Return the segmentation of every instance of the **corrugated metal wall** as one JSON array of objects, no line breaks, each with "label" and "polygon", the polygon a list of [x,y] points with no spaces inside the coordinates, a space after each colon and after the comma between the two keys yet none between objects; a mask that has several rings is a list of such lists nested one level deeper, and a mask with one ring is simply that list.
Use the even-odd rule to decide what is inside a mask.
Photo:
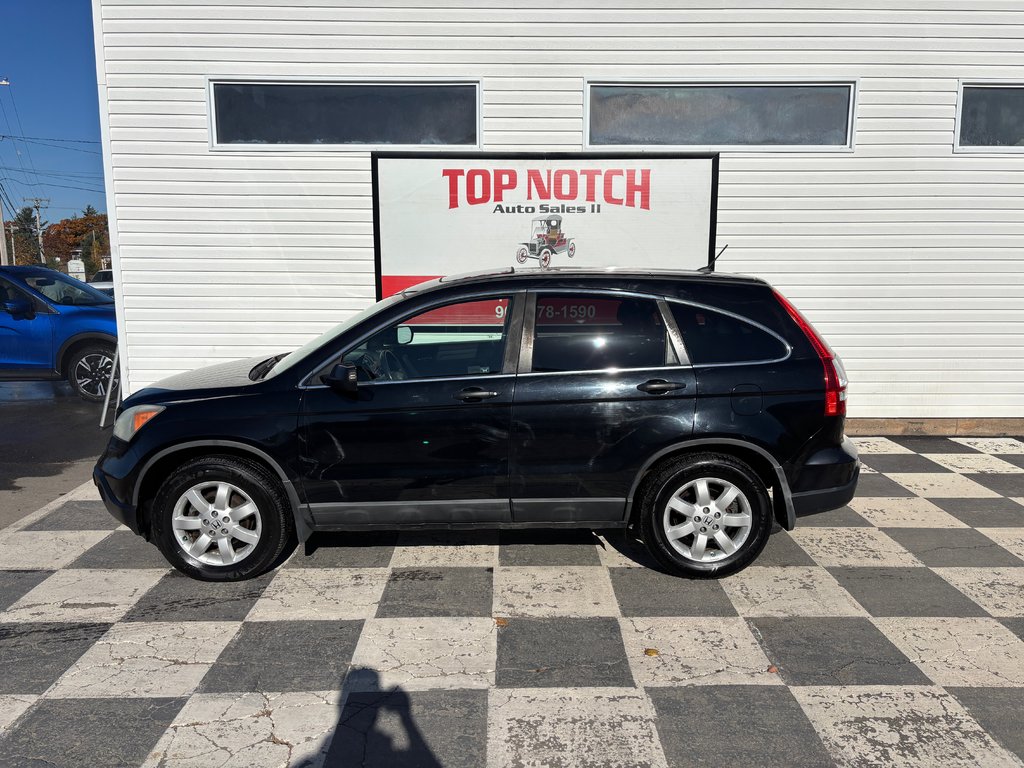
[{"label": "corrugated metal wall", "polygon": [[826,153],[724,153],[721,165],[719,244],[730,244],[720,269],[761,274],[794,299],[842,354],[853,381],[850,414],[861,417],[1020,416],[1024,404],[1024,154],[953,153],[958,80],[1024,79],[1024,9],[1018,0],[855,0],[804,0],[705,2],[420,2],[348,3],[311,0],[180,0],[162,5],[94,0],[101,98],[112,177],[110,202],[116,221],[129,385],[132,390],[173,372],[226,359],[293,348],[373,299],[369,153],[364,151],[248,152],[209,149],[207,77],[301,77],[350,79],[444,77],[482,81],[483,150],[582,150],[584,141],[584,79],[724,79],[742,82],[788,79],[856,81],[855,150]]}]

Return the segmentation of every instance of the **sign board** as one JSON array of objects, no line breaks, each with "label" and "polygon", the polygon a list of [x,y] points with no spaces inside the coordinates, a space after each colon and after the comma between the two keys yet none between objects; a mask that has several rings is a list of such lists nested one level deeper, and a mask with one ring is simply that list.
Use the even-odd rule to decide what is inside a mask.
[{"label": "sign board", "polygon": [[72,258],[67,261],[67,271],[68,275],[84,281],[85,279],[85,266],[83,260]]},{"label": "sign board", "polygon": [[378,300],[435,277],[492,268],[619,267],[666,269],[696,269],[712,263],[715,246],[718,175],[718,154],[592,154],[382,153],[372,153],[374,228]]}]

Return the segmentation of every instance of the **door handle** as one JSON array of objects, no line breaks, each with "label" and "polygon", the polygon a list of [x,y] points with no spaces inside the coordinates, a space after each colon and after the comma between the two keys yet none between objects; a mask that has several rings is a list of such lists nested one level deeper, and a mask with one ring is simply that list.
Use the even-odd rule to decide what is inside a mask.
[{"label": "door handle", "polygon": [[499,396],[498,392],[484,390],[483,388],[477,387],[468,387],[455,394],[455,399],[465,402],[474,402],[488,399]]},{"label": "door handle", "polygon": [[660,379],[652,379],[637,386],[637,389],[649,394],[662,394],[672,391],[685,389],[687,385],[681,382],[673,382]]}]

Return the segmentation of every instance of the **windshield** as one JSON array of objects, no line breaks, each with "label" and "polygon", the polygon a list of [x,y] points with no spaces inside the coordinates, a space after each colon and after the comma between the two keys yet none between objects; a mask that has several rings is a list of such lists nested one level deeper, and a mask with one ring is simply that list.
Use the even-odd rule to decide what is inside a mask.
[{"label": "windshield", "polygon": [[39,275],[32,275],[21,277],[24,283],[38,292],[55,304],[85,306],[104,305],[113,303],[113,299],[109,296],[76,279],[57,272],[51,274]]},{"label": "windshield", "polygon": [[323,346],[331,342],[355,326],[396,303],[403,298],[402,294],[395,294],[362,310],[326,332],[310,341],[298,349],[284,357],[274,365],[265,378],[271,378],[292,367]]}]

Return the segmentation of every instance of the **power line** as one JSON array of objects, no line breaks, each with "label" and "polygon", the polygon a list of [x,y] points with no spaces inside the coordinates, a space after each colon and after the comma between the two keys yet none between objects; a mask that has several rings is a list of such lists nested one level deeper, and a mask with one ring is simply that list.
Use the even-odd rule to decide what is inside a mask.
[{"label": "power line", "polygon": [[[27,181],[28,176],[28,172],[25,167],[23,159],[15,141],[11,138],[11,142],[15,156],[20,168],[21,172]],[[9,133],[11,130],[11,125],[2,98],[0,98],[0,112]],[[3,84],[9,86],[9,82],[4,79]],[[5,137],[0,134],[0,142]],[[23,183],[12,179],[17,183]]]},{"label": "power line", "polygon": [[[103,174],[90,173],[84,172],[64,172],[53,170],[38,170],[36,175],[72,179],[92,179],[101,180],[104,178]],[[13,166],[6,166],[0,165],[0,171],[12,171],[17,172],[20,170]]]},{"label": "power line", "polygon": [[7,138],[17,139],[27,141],[44,141],[66,143],[75,143],[100,144],[100,142],[95,140],[83,140],[46,137],[14,136],[12,135]]},{"label": "power line", "polygon": [[[19,182],[22,186],[33,187],[52,187],[70,189],[92,192],[99,194],[104,194],[106,190],[76,186],[58,184],[50,182]],[[9,177],[2,177],[5,180],[18,181]]]},{"label": "power line", "polygon": [[[14,86],[10,82],[7,87],[12,105],[20,132],[23,136],[24,132],[19,110],[18,110],[14,94]],[[26,152],[30,168],[31,168],[35,175],[35,168],[30,149],[26,143]],[[39,181],[38,176],[36,176],[36,181]]]},{"label": "power line", "polygon": [[[26,145],[26,150],[28,144],[33,144],[50,148],[68,151],[73,151],[96,155],[102,154],[97,150],[92,150],[76,147],[64,146],[39,140],[19,138],[19,140]],[[10,134],[2,134],[0,139],[9,138],[13,143],[16,137]]]}]

